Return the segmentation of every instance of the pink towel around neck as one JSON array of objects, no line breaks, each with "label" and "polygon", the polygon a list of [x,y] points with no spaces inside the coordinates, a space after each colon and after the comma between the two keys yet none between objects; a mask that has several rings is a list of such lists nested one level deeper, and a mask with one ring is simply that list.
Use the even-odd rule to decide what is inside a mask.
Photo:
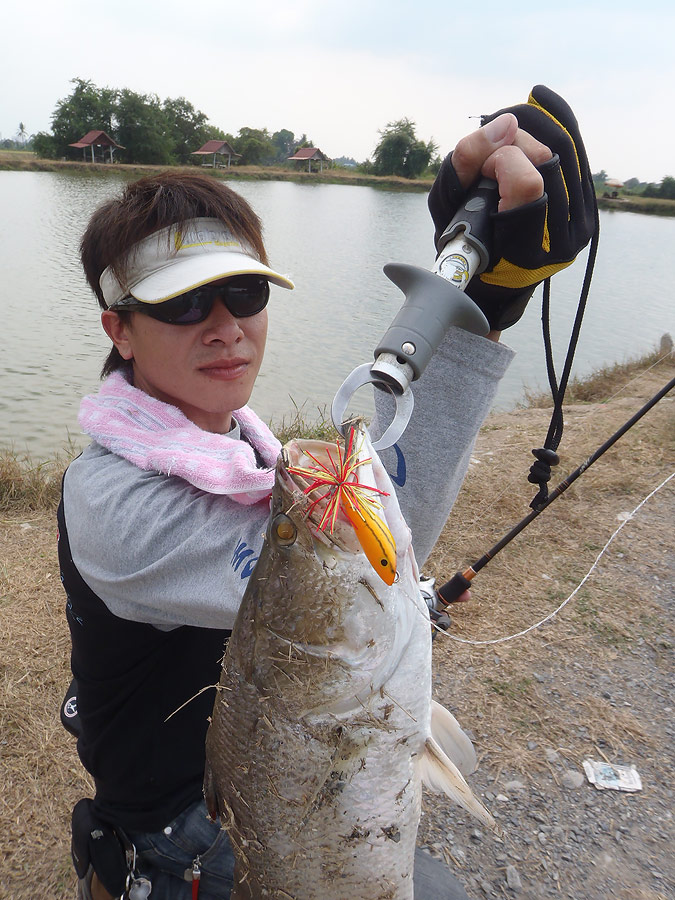
[{"label": "pink towel around neck", "polygon": [[[180,477],[196,487],[210,493],[226,495],[238,503],[249,505],[269,497],[274,483],[274,465],[282,447],[269,429],[249,407],[245,406],[233,413],[246,440],[237,440],[224,435],[204,431],[192,422],[177,408],[161,401],[132,386],[118,370],[106,378],[97,394],[84,397],[81,403],[78,420],[83,430],[102,446],[144,470]],[[257,468],[253,446],[258,451],[267,468]]]}]

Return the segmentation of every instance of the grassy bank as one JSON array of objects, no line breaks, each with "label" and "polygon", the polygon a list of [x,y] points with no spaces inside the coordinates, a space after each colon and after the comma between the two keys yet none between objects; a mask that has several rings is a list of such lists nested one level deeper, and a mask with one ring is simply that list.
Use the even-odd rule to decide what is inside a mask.
[{"label": "grassy bank", "polygon": [[[222,180],[285,181],[304,184],[340,184],[366,186],[398,191],[429,191],[434,177],[423,179],[410,179],[394,176],[365,175],[346,169],[326,169],[321,173],[310,173],[286,167],[236,166],[229,169],[217,169],[194,166],[182,167],[176,166],[177,171],[204,171]],[[26,152],[0,150],[0,171],[38,171],[75,173],[106,177],[113,173],[124,179],[132,180],[154,172],[165,171],[168,166],[86,163],[81,161],[40,159]]]},{"label": "grassy bank", "polygon": [[[301,171],[289,167],[235,166],[229,169],[217,169],[193,166],[184,167],[176,166],[176,170],[205,171],[223,180],[276,181],[286,181],[303,184],[335,184],[368,186],[391,191],[424,192],[429,191],[433,182],[433,176],[417,179],[410,179],[394,176],[365,175],[349,169],[326,169],[322,173]],[[116,163],[112,165],[71,160],[53,160],[41,159],[26,151],[0,150],[0,171],[34,171],[79,173],[97,177],[108,177],[111,172],[126,180],[132,180],[154,172],[167,170],[167,166],[159,166]],[[597,197],[599,209],[633,212],[664,216],[675,216],[675,201],[622,195],[616,198]]]},{"label": "grassy bank", "polygon": [[598,206],[600,209],[617,211],[641,213],[643,214],[665,216],[675,216],[675,201],[673,200],[654,198],[645,198],[638,196],[620,196],[616,199],[604,198],[600,196],[598,199]]}]

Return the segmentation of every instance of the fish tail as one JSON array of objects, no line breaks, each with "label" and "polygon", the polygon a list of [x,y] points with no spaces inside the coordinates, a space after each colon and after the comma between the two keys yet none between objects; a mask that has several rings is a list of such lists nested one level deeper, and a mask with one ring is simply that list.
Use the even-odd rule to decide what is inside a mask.
[{"label": "fish tail", "polygon": [[454,801],[476,817],[480,822],[491,828],[496,828],[496,824],[490,813],[475,796],[459,770],[434,739],[429,736],[425,744],[425,748],[421,761],[421,772],[422,780],[429,789],[438,793],[444,793]]}]

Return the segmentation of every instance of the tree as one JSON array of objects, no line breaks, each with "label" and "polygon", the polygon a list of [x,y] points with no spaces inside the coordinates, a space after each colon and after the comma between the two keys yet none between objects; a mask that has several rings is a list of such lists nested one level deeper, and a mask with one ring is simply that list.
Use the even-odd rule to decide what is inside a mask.
[{"label": "tree", "polygon": [[600,187],[604,186],[608,176],[605,170],[603,168],[599,173],[592,174],[592,179],[593,183],[596,187]]},{"label": "tree", "polygon": [[56,140],[53,135],[43,132],[39,132],[33,137],[32,144],[32,148],[34,152],[39,158],[50,159],[56,158],[59,154]]},{"label": "tree", "polygon": [[211,136],[211,130],[207,128],[207,118],[205,114],[195,109],[193,105],[183,97],[175,99],[166,98],[162,107],[166,118],[167,135],[171,142],[171,153],[175,162],[186,164],[191,161],[190,154],[201,147]]},{"label": "tree", "polygon": [[119,94],[115,112],[117,123],[117,140],[125,149],[124,156],[126,161],[132,162],[165,165],[171,164],[173,143],[167,124],[167,119],[157,95],[142,95],[124,88]]},{"label": "tree", "polygon": [[427,167],[432,157],[437,150],[437,145],[432,141],[425,143],[417,138],[415,131],[415,123],[406,118],[397,121],[388,123],[385,129],[380,131],[381,139],[375,149],[373,167],[375,174],[382,175],[392,174],[410,178],[418,177]]},{"label": "tree", "polygon": [[659,185],[652,183],[647,184],[643,192],[644,197],[667,199],[675,199],[675,178],[669,176],[664,177]]},{"label": "tree", "polygon": [[665,199],[675,200],[675,178],[669,176],[665,176],[662,181],[659,190],[659,196]]},{"label": "tree", "polygon": [[248,127],[243,127],[239,131],[235,149],[241,156],[239,163],[243,165],[267,165],[273,162],[276,154],[275,147],[270,134],[266,129],[255,129]]},{"label": "tree", "polygon": [[52,129],[55,143],[54,152],[56,156],[66,156],[70,151],[68,145],[77,141],[90,130],[101,129],[113,137],[114,127],[115,107],[118,91],[108,88],[98,89],[91,81],[75,78],[70,81],[75,86],[70,96],[59,101],[52,116]]},{"label": "tree", "polygon": [[17,131],[17,140],[21,147],[24,148],[28,139],[28,134],[26,130],[23,122],[19,122],[19,127]]},{"label": "tree", "polygon": [[285,163],[289,157],[294,154],[296,143],[296,139],[293,133],[286,129],[282,129],[273,134],[271,139],[275,149],[275,157],[274,161],[277,163]]}]

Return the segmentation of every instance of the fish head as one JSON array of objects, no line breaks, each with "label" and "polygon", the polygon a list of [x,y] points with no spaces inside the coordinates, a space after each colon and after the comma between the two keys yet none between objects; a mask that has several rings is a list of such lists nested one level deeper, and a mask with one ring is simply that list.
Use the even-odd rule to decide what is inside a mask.
[{"label": "fish head", "polygon": [[[382,519],[397,535],[398,576],[390,586],[381,579],[364,552],[352,521],[339,507],[328,525],[320,527],[327,503],[308,491],[312,478],[297,471],[323,465],[330,467],[336,456],[336,444],[296,439],[285,445],[277,463],[270,512],[263,549],[249,583],[235,630],[243,637],[230,651],[240,655],[239,668],[260,685],[274,683],[279,690],[273,692],[292,704],[300,716],[310,709],[338,707],[345,697],[351,705],[383,684],[397,664],[412,633],[420,626],[428,633],[427,607],[420,599],[409,531],[394,500],[382,509]],[[374,480],[366,471],[363,481]],[[368,444],[363,452],[373,454]]]}]

